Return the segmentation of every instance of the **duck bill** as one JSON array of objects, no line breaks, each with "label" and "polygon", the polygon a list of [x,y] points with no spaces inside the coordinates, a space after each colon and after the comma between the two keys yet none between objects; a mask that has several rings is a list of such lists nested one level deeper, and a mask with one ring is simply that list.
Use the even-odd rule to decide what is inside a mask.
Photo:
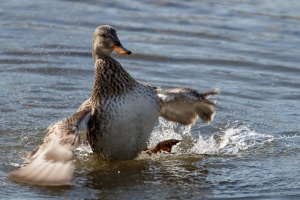
[{"label": "duck bill", "polygon": [[132,52],[128,50],[121,45],[113,45],[112,50],[115,51],[120,54],[125,54],[130,55],[131,53]]}]

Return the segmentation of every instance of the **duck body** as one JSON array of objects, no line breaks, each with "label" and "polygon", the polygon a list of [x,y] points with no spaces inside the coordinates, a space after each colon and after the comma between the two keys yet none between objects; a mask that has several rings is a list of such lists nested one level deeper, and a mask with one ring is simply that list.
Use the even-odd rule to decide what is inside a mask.
[{"label": "duck body", "polygon": [[92,95],[90,99],[91,103],[91,116],[88,125],[89,129],[87,133],[87,137],[94,152],[99,152],[105,157],[110,160],[120,160],[133,159],[137,154],[146,149],[147,142],[160,114],[160,100],[155,89],[147,85],[141,83],[132,78],[118,62],[112,58],[107,56],[100,56],[95,62],[95,77]]}]

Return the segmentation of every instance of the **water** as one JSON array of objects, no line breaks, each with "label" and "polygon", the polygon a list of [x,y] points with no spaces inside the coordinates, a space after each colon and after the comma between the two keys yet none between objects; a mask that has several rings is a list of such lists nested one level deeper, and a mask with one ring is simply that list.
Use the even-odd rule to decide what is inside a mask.
[{"label": "water", "polygon": [[[239,0],[219,1],[215,0],[191,1],[83,1],[54,1],[13,0],[0,2],[0,41],[1,45],[0,58],[0,117],[1,150],[0,177],[0,198],[15,198],[125,199],[273,199],[299,198],[300,194],[299,168],[300,162],[300,108],[299,104],[300,94],[300,57],[300,28],[299,1],[265,1]],[[95,155],[91,155],[84,146],[76,152],[76,167],[75,178],[70,187],[38,187],[19,184],[10,181],[6,176],[22,162],[22,156],[41,142],[46,127],[76,111],[80,104],[90,96],[93,80],[93,62],[91,56],[91,41],[95,26],[109,24],[117,28],[119,37],[124,46],[134,53],[129,56],[113,55],[129,72],[135,78],[166,89],[174,87],[188,87],[200,90],[220,88],[221,94],[214,98],[218,100],[216,119],[208,125],[198,121],[193,127],[183,127],[160,120],[150,140],[150,146],[163,139],[175,138],[182,139],[182,143],[174,148],[173,154],[163,154],[150,157],[143,154],[133,161],[108,162]]]}]

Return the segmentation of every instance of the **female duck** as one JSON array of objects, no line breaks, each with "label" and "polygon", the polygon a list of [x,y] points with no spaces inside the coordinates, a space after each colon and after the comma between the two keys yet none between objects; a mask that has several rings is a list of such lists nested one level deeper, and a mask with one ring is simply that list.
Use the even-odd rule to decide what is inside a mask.
[{"label": "female duck", "polygon": [[[131,54],[131,52],[123,47],[119,40],[115,29],[107,25],[97,27],[94,33],[92,48],[92,53],[95,65],[94,83],[91,97],[82,104],[76,113],[50,126],[43,143],[27,156],[27,161],[29,164],[16,171],[11,173],[10,177],[15,180],[21,182],[38,185],[59,185],[68,184],[72,178],[74,170],[73,159],[74,155],[73,151],[80,145],[78,130],[82,129],[86,131],[88,140],[94,152],[100,153],[109,160],[119,160],[132,159],[137,156],[140,152],[146,149],[146,145],[155,124],[160,116],[168,120],[177,122],[185,125],[194,124],[199,115],[203,121],[208,122],[212,121],[215,114],[214,106],[215,102],[209,101],[208,96],[218,94],[218,90],[201,93],[188,88],[178,88],[167,90],[162,90],[158,88],[147,85],[136,80],[114,59],[109,55],[114,51],[123,54]],[[159,143],[152,151],[155,152],[162,150],[170,151],[172,146],[180,141],[172,140]]]}]

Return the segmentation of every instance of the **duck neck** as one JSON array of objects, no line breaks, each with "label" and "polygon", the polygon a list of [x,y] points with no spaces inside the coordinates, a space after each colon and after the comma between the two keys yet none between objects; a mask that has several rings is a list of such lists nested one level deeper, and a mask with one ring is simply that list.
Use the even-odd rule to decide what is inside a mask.
[{"label": "duck neck", "polygon": [[104,52],[100,50],[95,50],[93,51],[92,52],[92,56],[95,64],[96,62],[96,61],[103,58],[104,57],[110,57],[110,55],[112,51]]},{"label": "duck neck", "polygon": [[92,94],[92,101],[99,102],[103,98],[107,98],[111,96],[117,96],[127,92],[132,89],[136,81],[135,81],[121,65],[121,64],[111,57],[103,54],[101,55],[95,55],[94,59],[95,59],[94,83]]},{"label": "duck neck", "polygon": [[96,55],[94,51],[92,52],[92,56],[95,64],[97,62],[95,61],[99,59],[99,55],[97,53]]}]

